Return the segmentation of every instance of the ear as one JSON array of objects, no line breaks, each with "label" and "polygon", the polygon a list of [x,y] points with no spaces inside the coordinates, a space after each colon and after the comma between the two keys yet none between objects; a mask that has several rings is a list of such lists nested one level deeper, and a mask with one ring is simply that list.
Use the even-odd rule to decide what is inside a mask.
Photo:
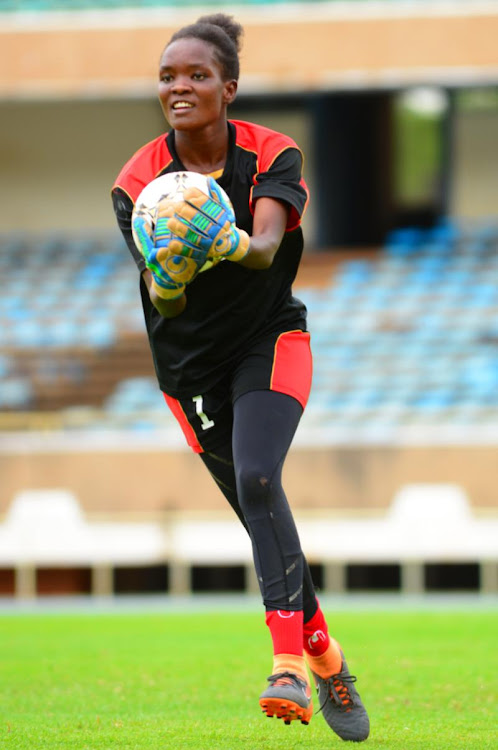
[{"label": "ear", "polygon": [[238,87],[238,82],[235,80],[225,81],[224,88],[224,96],[223,94],[225,104],[231,104],[234,100],[236,96]]}]

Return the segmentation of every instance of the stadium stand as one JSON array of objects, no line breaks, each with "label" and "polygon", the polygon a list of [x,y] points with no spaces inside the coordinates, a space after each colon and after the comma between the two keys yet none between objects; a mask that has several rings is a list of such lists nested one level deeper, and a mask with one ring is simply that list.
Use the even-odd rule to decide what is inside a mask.
[{"label": "stadium stand", "polygon": [[[382,232],[357,243],[376,246],[364,253],[341,239],[324,238],[316,275],[306,256],[295,289],[308,306],[315,366],[314,387],[286,469],[304,546],[321,591],[470,591],[496,594],[498,583],[496,544],[496,448],[498,436],[498,221],[481,217],[497,207],[493,156],[496,110],[462,113],[459,87],[496,85],[496,10],[491,3],[403,2],[240,0],[247,22],[243,86],[249,107],[260,94],[284,118],[289,112],[274,95],[309,96],[325,109],[303,107],[295,126],[309,156],[312,193],[323,196],[322,224],[353,172],[351,159],[337,179],[339,193],[332,196],[313,184],[323,165],[323,153],[315,153],[318,119],[329,134],[328,96],[362,99],[362,120],[369,123],[368,132],[388,133],[387,103],[395,105],[395,91],[430,85],[442,87],[454,116],[440,128],[453,141],[443,155],[452,171],[436,170],[430,180],[430,212],[404,213],[405,205],[382,206]],[[105,190],[141,135],[154,93],[156,51],[195,4],[153,0],[0,0],[3,70],[0,93],[4,107],[4,231],[21,226],[33,234],[3,234],[0,245],[0,597],[72,593],[98,595],[256,589],[248,542],[199,460],[189,452],[159,394],[144,330],[135,270],[114,225]],[[389,192],[383,182],[393,157],[372,140],[368,175],[382,175],[365,193],[366,173],[357,174],[358,192],[352,206]],[[81,159],[62,175],[52,165],[66,162],[75,127],[81,129]],[[29,218],[23,210],[26,185],[44,185],[44,200]],[[468,225],[459,219],[432,221],[440,212],[477,219]],[[378,249],[387,226],[405,226],[390,233]],[[38,160],[31,144],[38,144],[47,158]],[[70,47],[71,66],[59,65]],[[73,198],[80,188],[86,211]],[[367,217],[350,215],[355,228]],[[422,228],[415,225],[422,214],[429,217]],[[451,196],[442,189],[451,177]],[[112,295],[103,293],[112,276]],[[299,58],[287,54],[299,44]],[[233,7],[224,0],[215,9]]]},{"label": "stadium stand", "polygon": [[[444,220],[432,229],[403,228],[390,233],[381,251],[368,258],[344,260],[329,271],[325,284],[297,288],[308,307],[314,355],[314,386],[304,421],[306,425],[385,426],[429,423],[496,424],[498,413],[498,223],[490,221],[468,228]],[[161,408],[144,333],[135,271],[120,240],[92,237],[76,240],[52,236],[35,247],[26,239],[5,237],[0,240],[1,310],[0,406],[3,411],[36,411],[65,410],[69,423],[75,407],[90,407],[88,427],[101,427],[103,422],[140,429],[168,426],[169,416]],[[112,273],[113,295],[102,294]],[[26,264],[19,270],[16,259],[22,253]],[[37,295],[28,294],[36,283]]]},{"label": "stadium stand", "polygon": [[373,260],[353,260],[343,263],[326,290],[302,292],[309,308],[315,360],[314,392],[308,415],[316,409],[319,419],[325,406],[331,424],[368,422],[407,423],[418,421],[496,423],[498,402],[497,316],[498,310],[498,226],[493,222],[466,229],[442,220],[434,229],[423,230],[410,228],[394,231],[388,236],[382,253]]}]

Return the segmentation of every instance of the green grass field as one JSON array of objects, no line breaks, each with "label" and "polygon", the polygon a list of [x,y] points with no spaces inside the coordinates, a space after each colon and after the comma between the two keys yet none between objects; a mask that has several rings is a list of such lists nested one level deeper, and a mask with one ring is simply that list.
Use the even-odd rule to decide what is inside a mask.
[{"label": "green grass field", "polygon": [[[0,616],[0,747],[9,749],[134,750],[150,749],[241,750],[324,750],[343,745],[318,714],[307,727],[295,722],[290,727],[275,719],[269,720],[259,712],[258,697],[271,670],[270,638],[261,612],[113,614],[90,613],[86,614],[9,614]],[[358,686],[371,717],[371,736],[365,747],[394,750],[457,748],[484,750],[498,747],[496,635],[498,631],[498,612],[460,611],[411,612],[341,611],[334,617],[328,608],[329,623],[344,647],[352,672],[359,675]]]}]

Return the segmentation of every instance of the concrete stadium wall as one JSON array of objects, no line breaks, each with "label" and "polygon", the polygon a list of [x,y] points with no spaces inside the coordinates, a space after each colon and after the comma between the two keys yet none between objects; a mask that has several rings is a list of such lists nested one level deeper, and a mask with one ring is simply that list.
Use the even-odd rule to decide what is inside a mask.
[{"label": "concrete stadium wall", "polygon": [[[157,61],[162,48],[174,30],[197,17],[197,9],[90,14],[45,14],[29,16],[0,14],[0,190],[3,198],[2,230],[115,229],[108,191],[122,164],[137,148],[163,131],[165,126],[156,98]],[[246,30],[242,59],[241,94],[358,90],[373,87],[396,89],[418,84],[463,85],[498,82],[498,13],[494,2],[444,4],[419,3],[356,3],[309,4],[296,10],[267,8],[245,9],[239,17]],[[497,115],[459,118],[455,128],[456,181],[452,191],[452,213],[471,218],[490,214],[496,206],[496,150],[493,146],[497,123]],[[308,120],[303,112],[281,115],[277,105],[262,116],[263,123],[289,133],[310,154]],[[312,235],[313,207],[311,203],[305,226],[308,240]],[[313,189],[314,176],[308,160],[306,177]],[[26,212],[26,194],[38,195]]]},{"label": "concrete stadium wall", "polygon": [[[168,128],[156,98],[144,100],[86,102],[82,101],[28,102],[0,102],[0,192],[2,196],[2,231],[76,230],[89,229],[117,231],[110,198],[111,187],[123,164],[145,143],[164,132]],[[305,154],[310,152],[308,119],[304,111],[282,112],[271,110],[250,115],[250,119],[285,132],[296,140]],[[312,206],[305,217],[304,232],[312,225]],[[312,189],[313,177],[308,159],[305,165],[307,178]],[[238,107],[235,116],[244,120],[247,114]],[[27,195],[36,197],[25,210]]]},{"label": "concrete stadium wall", "polygon": [[[122,165],[140,146],[163,132],[167,127],[156,98],[143,100],[20,102],[0,102],[0,192],[2,196],[2,231],[42,231],[91,229],[117,231],[110,199],[110,188]],[[498,123],[498,111],[476,112],[460,112],[455,112],[452,152],[454,171],[451,192],[451,213],[458,217],[477,218],[495,214],[498,203],[498,151],[495,146]],[[276,108],[255,112],[245,111],[242,104],[233,110],[233,117],[253,120],[282,131],[294,138],[305,154],[305,175],[311,191],[311,199],[303,225],[307,242],[312,244],[315,216],[314,191],[315,175],[312,160],[310,114],[302,110],[280,111]],[[36,195],[26,211],[26,197]]]},{"label": "concrete stadium wall", "polygon": [[[498,68],[496,41],[498,34],[498,15],[495,2],[441,4],[426,2],[407,3],[308,4],[297,7],[243,9],[237,16],[245,27],[241,87],[245,91],[272,91],[321,90],[344,86],[349,88],[461,79],[496,79]],[[157,73],[157,62],[164,45],[177,28],[196,19],[199,14],[197,9],[170,9],[166,10],[73,15],[69,14],[48,15],[29,20],[4,17],[0,29],[0,97],[82,96],[141,95],[153,92]]]},{"label": "concrete stadium wall", "polygon": [[451,190],[451,208],[454,215],[464,218],[472,219],[477,217],[496,216],[498,208],[498,149],[497,144],[498,122],[498,108],[491,110],[460,113],[455,119],[452,152],[454,163],[454,177]]},{"label": "concrete stadium wall", "polygon": [[[162,48],[174,30],[197,17],[197,9],[81,14],[44,14],[28,17],[0,14],[0,189],[3,201],[2,230],[115,229],[108,191],[123,162],[138,148],[166,128],[156,98],[157,61]],[[358,3],[309,4],[298,9],[246,8],[239,17],[246,30],[242,58],[241,94],[352,91],[373,87],[396,89],[418,84],[463,85],[498,82],[498,15],[495,2],[447,3]],[[473,218],[493,214],[498,196],[495,139],[497,115],[459,119],[455,128],[456,181],[452,191],[452,214]],[[306,154],[310,154],[308,118],[303,112],[281,114],[277,105],[263,114],[261,121],[294,137]],[[304,229],[312,241],[313,206],[311,202]],[[314,175],[308,160],[306,177],[313,190]],[[37,195],[26,212],[26,196]]]},{"label": "concrete stadium wall", "polygon": [[[64,488],[74,492],[86,513],[99,517],[160,518],[163,513],[199,512],[203,513],[227,511],[227,503],[207,472],[200,459],[188,450],[94,448],[57,450],[43,447],[43,439],[38,450],[3,450],[0,454],[0,514],[4,514],[16,494],[25,489]],[[476,445],[376,446],[309,448],[294,446],[287,460],[284,473],[284,483],[292,508],[304,512],[374,513],[386,509],[401,485],[413,483],[457,483],[468,495],[472,507],[477,510],[498,510],[496,446]]]}]

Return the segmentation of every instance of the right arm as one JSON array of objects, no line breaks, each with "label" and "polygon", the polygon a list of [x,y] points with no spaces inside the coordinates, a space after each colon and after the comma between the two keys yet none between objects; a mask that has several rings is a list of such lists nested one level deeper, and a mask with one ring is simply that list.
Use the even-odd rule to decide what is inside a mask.
[{"label": "right arm", "polygon": [[167,300],[160,297],[156,292],[152,283],[153,279],[151,272],[145,265],[145,261],[135,244],[133,237],[131,226],[131,220],[133,209],[133,203],[130,197],[122,189],[118,188],[112,191],[112,197],[114,209],[119,227],[127,245],[147,288],[151,302],[160,315],[165,318],[175,318],[185,310],[186,298],[185,294],[173,300]]},{"label": "right arm", "polygon": [[163,318],[174,318],[181,314],[185,308],[186,304],[186,296],[184,292],[180,297],[171,300],[167,300],[160,297],[156,292],[152,284],[152,273],[146,268],[142,273],[142,277],[148,290],[150,299],[153,305]]}]

